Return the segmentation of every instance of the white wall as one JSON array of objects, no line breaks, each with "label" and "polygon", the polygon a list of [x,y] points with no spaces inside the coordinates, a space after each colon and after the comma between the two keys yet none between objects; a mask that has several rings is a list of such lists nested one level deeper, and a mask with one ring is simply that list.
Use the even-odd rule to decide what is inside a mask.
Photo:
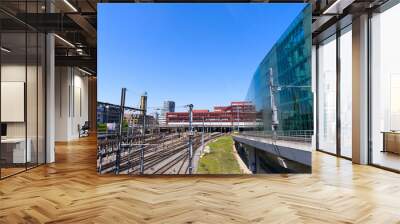
[{"label": "white wall", "polygon": [[85,75],[75,68],[69,67],[56,67],[56,76],[55,107],[55,141],[68,141],[79,138],[78,125],[83,125],[85,121],[88,121],[88,78],[84,76]]},{"label": "white wall", "polygon": [[[9,64],[7,65],[2,65],[1,68],[1,81],[18,81],[25,82],[25,74],[26,76],[25,68],[26,70],[25,64],[23,65],[13,64]],[[25,137],[25,122],[9,122],[11,123],[7,123],[7,137]],[[1,108],[1,110],[5,110],[7,108]]]},{"label": "white wall", "polygon": [[[45,124],[44,107],[44,75],[40,66],[38,67],[29,65],[25,67],[25,64],[12,63],[6,64],[7,63],[1,65],[1,82],[24,82],[26,85],[26,107],[24,102],[22,108],[14,109],[15,110],[23,110],[19,112],[24,114],[26,112],[27,117],[20,122],[5,122],[7,125],[7,137],[12,138],[24,138],[25,134],[29,140],[32,158],[31,162],[36,162],[37,158],[39,163],[44,163],[45,144],[44,137],[45,133],[44,128]],[[4,110],[12,110],[11,108],[4,107],[0,109],[4,112]],[[24,94],[24,90],[20,90],[21,94]],[[13,111],[5,111],[8,113],[13,113]],[[7,97],[7,95],[2,95],[2,98]]]},{"label": "white wall", "polygon": [[72,113],[71,126],[72,127],[71,131],[71,135],[75,138],[79,137],[78,126],[79,125],[83,126],[82,125],[86,122],[84,121],[88,121],[88,78],[86,77],[81,76],[81,73],[77,74],[76,75],[77,70],[74,70],[75,74],[74,77],[74,81],[73,85],[74,85],[73,91],[74,96],[72,96],[74,100],[72,104],[74,108],[71,108]]},{"label": "white wall", "polygon": [[[36,67],[32,66],[28,66],[17,64],[3,64],[1,67],[1,81],[4,82],[14,82],[12,81],[22,82],[26,83],[26,70],[29,74],[28,79],[31,79],[30,74],[32,73],[36,73]],[[8,137],[25,137],[25,130],[26,122],[7,122],[7,133]],[[37,107],[36,102],[36,88],[27,88],[27,106],[35,109]],[[27,118],[29,123],[28,126],[28,132],[31,130],[36,130],[36,123],[37,115],[28,109]],[[36,80],[28,80],[30,86],[32,85],[36,86]],[[1,108],[2,110],[6,110],[8,108]],[[34,124],[30,123],[34,121]],[[27,136],[29,137],[29,132]]]}]

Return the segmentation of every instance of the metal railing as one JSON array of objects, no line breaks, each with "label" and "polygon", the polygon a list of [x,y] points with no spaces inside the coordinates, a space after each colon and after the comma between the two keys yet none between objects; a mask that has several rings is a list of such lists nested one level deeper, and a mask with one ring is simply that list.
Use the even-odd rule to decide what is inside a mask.
[{"label": "metal railing", "polygon": [[[292,141],[301,142],[311,142],[314,131],[312,130],[278,130],[277,132],[276,130],[277,136],[276,140]],[[271,131],[244,131],[239,133],[242,135],[257,137],[271,139],[273,138],[273,132]]]}]

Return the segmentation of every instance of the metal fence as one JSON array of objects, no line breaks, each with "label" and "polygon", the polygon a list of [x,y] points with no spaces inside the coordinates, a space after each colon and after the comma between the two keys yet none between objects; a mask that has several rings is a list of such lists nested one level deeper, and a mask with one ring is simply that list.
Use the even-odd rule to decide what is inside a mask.
[{"label": "metal fence", "polygon": [[[312,130],[279,130],[277,131],[276,132],[277,136],[276,140],[292,141],[301,142],[311,142],[314,131]],[[271,131],[244,131],[239,133],[242,135],[265,138],[272,139],[273,137],[273,132]]]}]

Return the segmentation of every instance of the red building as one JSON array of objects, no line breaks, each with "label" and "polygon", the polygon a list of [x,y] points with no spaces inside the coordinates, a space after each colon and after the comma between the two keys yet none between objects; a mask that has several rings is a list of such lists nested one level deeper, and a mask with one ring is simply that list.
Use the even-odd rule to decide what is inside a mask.
[{"label": "red building", "polygon": [[[196,123],[222,123],[245,122],[254,122],[256,118],[256,113],[255,106],[251,102],[245,101],[239,102],[233,102],[228,106],[215,106],[213,111],[205,110],[193,110],[193,122]],[[167,112],[166,115],[166,124],[171,124],[188,123],[189,119],[189,115],[188,112]]]}]

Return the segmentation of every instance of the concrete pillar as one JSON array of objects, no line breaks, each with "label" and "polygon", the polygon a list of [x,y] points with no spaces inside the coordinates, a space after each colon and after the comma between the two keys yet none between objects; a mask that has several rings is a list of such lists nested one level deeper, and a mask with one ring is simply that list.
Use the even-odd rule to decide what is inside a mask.
[{"label": "concrete pillar", "polygon": [[359,164],[368,164],[368,15],[365,14],[353,19],[352,28],[352,93],[353,97],[352,102],[352,162]]},{"label": "concrete pillar", "polygon": [[[46,163],[51,163],[55,162],[55,38],[53,33],[47,33],[46,36],[46,97],[46,132]],[[54,12],[55,10],[54,4],[50,1],[46,1],[46,12],[49,13]]]},{"label": "concrete pillar", "polygon": [[55,162],[55,146],[54,142],[55,132],[55,44],[54,35],[50,33],[46,35],[46,163],[50,163]]},{"label": "concrete pillar", "polygon": [[256,153],[254,148],[253,147],[245,146],[248,153],[248,161],[249,159],[248,163],[250,171],[252,171],[252,173],[257,173],[257,168]]}]

